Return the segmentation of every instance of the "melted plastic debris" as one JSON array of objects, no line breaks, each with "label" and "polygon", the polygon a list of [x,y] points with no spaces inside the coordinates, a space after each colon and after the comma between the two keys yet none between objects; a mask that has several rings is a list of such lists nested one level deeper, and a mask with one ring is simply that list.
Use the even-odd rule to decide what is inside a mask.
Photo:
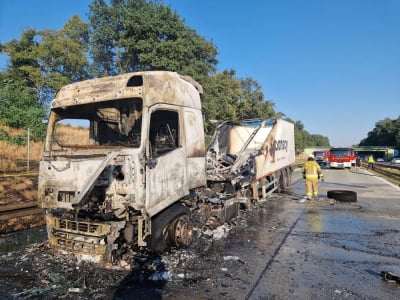
[{"label": "melted plastic debris", "polygon": [[233,260],[231,261],[236,261],[240,259],[238,256],[224,256],[224,260],[226,261]]},{"label": "melted plastic debris", "polygon": [[204,231],[204,234],[211,237],[211,238],[215,240],[219,240],[223,238],[226,238],[229,234],[230,229],[231,231],[231,226],[227,224],[224,224],[220,226],[213,230],[208,229]]}]

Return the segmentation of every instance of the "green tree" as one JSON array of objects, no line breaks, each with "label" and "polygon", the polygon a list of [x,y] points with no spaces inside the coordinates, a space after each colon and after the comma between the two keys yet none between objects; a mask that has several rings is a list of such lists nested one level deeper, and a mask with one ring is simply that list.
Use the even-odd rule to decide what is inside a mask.
[{"label": "green tree", "polygon": [[299,154],[303,152],[305,147],[317,146],[326,147],[330,145],[329,143],[329,139],[327,137],[317,134],[311,134],[307,131],[305,129],[304,124],[300,121],[296,121],[294,122],[289,118],[286,120],[293,122],[294,124],[295,145],[296,153]]},{"label": "green tree", "polygon": [[112,0],[109,7],[103,0],[95,0],[90,7],[89,17],[91,30],[91,55],[98,73],[122,73],[134,71],[153,70],[170,70],[191,76],[197,80],[205,80],[209,74],[215,71],[217,50],[213,44],[201,37],[193,30],[187,27],[182,19],[171,8],[164,5],[159,1],[131,0]]},{"label": "green tree", "polygon": [[61,30],[47,30],[37,31],[33,29],[28,29],[22,33],[20,40],[12,40],[4,45],[2,53],[10,57],[9,63],[6,69],[5,73],[7,77],[20,82],[24,81],[28,86],[37,89],[37,101],[41,104],[47,103],[54,95],[55,91],[64,85],[74,81],[79,81],[88,77],[87,71],[88,63],[86,56],[87,50],[88,32],[87,25],[81,20],[77,16],[73,16],[64,26]]},{"label": "green tree", "polygon": [[223,72],[210,76],[203,86],[204,90],[202,105],[205,118],[205,125],[208,133],[212,132],[217,124],[214,121],[220,122],[226,120],[234,120],[259,118],[264,119],[276,116],[273,102],[265,100],[264,95],[258,82],[250,77],[243,79],[237,78],[235,70],[224,70]]},{"label": "green tree", "polygon": [[234,70],[226,70],[222,72],[209,77],[207,81],[203,84],[204,92],[202,102],[203,112],[205,116],[205,122],[206,132],[212,133],[215,127],[215,121],[219,122],[226,120],[238,120],[239,114],[238,116],[237,104],[243,92],[241,88],[240,81],[235,76],[236,74]]},{"label": "green tree", "polygon": [[300,121],[295,121],[294,123],[294,127],[295,145],[295,150],[297,154],[302,153],[304,150],[305,146],[303,136],[304,126],[302,122]]},{"label": "green tree", "polygon": [[37,50],[38,42],[36,39],[38,33],[33,29],[29,28],[23,32],[22,32],[20,40],[13,39],[2,46],[2,54],[9,56],[9,61],[5,72],[7,77],[17,81],[24,81],[28,87],[35,87],[40,77],[40,73]]},{"label": "green tree", "polygon": [[241,96],[237,104],[238,115],[240,119],[264,118],[264,119],[276,116],[276,113],[274,109],[274,103],[271,101],[266,101],[261,87],[258,82],[250,77],[244,79],[240,79],[240,83],[242,91]]},{"label": "green tree", "polygon": [[89,78],[87,70],[89,64],[86,56],[88,51],[88,25],[75,15],[67,21],[61,30],[43,30],[38,33],[42,40],[38,47],[38,58],[40,63],[41,71],[44,72],[44,80],[49,83],[56,89],[67,83],[79,81]]},{"label": "green tree", "polygon": [[45,126],[42,121],[46,116],[46,107],[40,104],[36,101],[37,97],[37,90],[31,87],[29,87],[27,81],[14,81],[10,79],[6,80],[4,79],[0,81],[0,123],[11,127],[24,129],[31,128],[34,139],[39,139],[44,136]]},{"label": "green tree", "polygon": [[[22,33],[20,40],[13,40],[0,46],[1,53],[10,56],[10,61],[6,71],[0,74],[0,80],[9,78],[16,89],[27,94],[22,85],[29,89],[32,101],[18,104],[24,109],[29,102],[36,111],[41,110],[43,104],[47,104],[57,89],[68,83],[101,76],[113,75],[126,72],[148,70],[165,70],[176,71],[183,75],[189,75],[203,85],[204,92],[202,99],[206,131],[211,133],[216,125],[211,120],[219,121],[257,118],[284,117],[284,113],[275,113],[273,101],[265,99],[262,89],[258,82],[250,77],[237,79],[235,70],[225,70],[216,74],[217,58],[218,53],[215,45],[201,36],[194,30],[188,27],[178,14],[160,0],[94,0],[89,7],[89,25],[76,16],[71,17],[60,30],[40,30],[28,29]],[[300,121],[295,121],[296,151],[300,151],[313,143],[317,145],[329,143],[327,138],[317,135],[309,135]],[[12,123],[16,126],[22,126],[10,114],[15,107],[12,101],[2,101],[11,107],[2,112],[7,123]],[[4,95],[11,92],[8,86],[2,86],[5,90]]]},{"label": "green tree", "polygon": [[385,119],[377,122],[374,129],[368,133],[367,137],[360,141],[360,146],[393,146],[397,149],[400,149],[400,115],[398,118],[393,120],[389,118],[385,118]]},{"label": "green tree", "polygon": [[311,134],[310,137],[310,143],[312,143],[308,146],[329,146],[329,139],[326,137],[319,134]]},{"label": "green tree", "polygon": [[90,66],[90,73],[95,77],[115,75],[119,72],[116,61],[117,56],[116,53],[117,49],[116,42],[119,40],[120,32],[123,33],[123,29],[121,21],[125,16],[123,8],[119,9],[120,1],[111,0],[111,6],[110,8],[104,0],[94,0],[89,7],[89,25],[90,49],[89,51],[92,62]]}]

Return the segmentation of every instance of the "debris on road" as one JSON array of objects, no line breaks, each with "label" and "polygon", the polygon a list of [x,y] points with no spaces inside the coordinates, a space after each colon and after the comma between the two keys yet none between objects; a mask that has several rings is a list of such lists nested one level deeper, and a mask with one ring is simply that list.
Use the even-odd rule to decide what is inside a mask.
[{"label": "debris on road", "polygon": [[224,256],[224,260],[226,261],[230,260],[237,261],[240,259],[238,256]]}]

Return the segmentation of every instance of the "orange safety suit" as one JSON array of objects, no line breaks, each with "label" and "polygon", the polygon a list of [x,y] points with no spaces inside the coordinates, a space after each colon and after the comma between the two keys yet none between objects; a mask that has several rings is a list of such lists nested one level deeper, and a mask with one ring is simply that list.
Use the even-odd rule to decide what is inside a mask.
[{"label": "orange safety suit", "polygon": [[308,200],[311,200],[312,196],[313,196],[318,199],[318,180],[322,175],[321,168],[318,163],[313,160],[314,159],[309,159],[304,165],[302,170],[303,176],[304,179],[305,177],[306,189],[306,195]]}]

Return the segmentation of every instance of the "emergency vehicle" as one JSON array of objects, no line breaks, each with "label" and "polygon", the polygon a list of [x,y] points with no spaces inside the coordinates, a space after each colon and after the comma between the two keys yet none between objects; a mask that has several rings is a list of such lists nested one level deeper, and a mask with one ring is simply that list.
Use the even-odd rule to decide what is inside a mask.
[{"label": "emergency vehicle", "polygon": [[330,168],[350,168],[355,165],[356,156],[354,150],[351,148],[347,147],[341,148],[336,148],[334,147],[329,150],[329,164]]}]

